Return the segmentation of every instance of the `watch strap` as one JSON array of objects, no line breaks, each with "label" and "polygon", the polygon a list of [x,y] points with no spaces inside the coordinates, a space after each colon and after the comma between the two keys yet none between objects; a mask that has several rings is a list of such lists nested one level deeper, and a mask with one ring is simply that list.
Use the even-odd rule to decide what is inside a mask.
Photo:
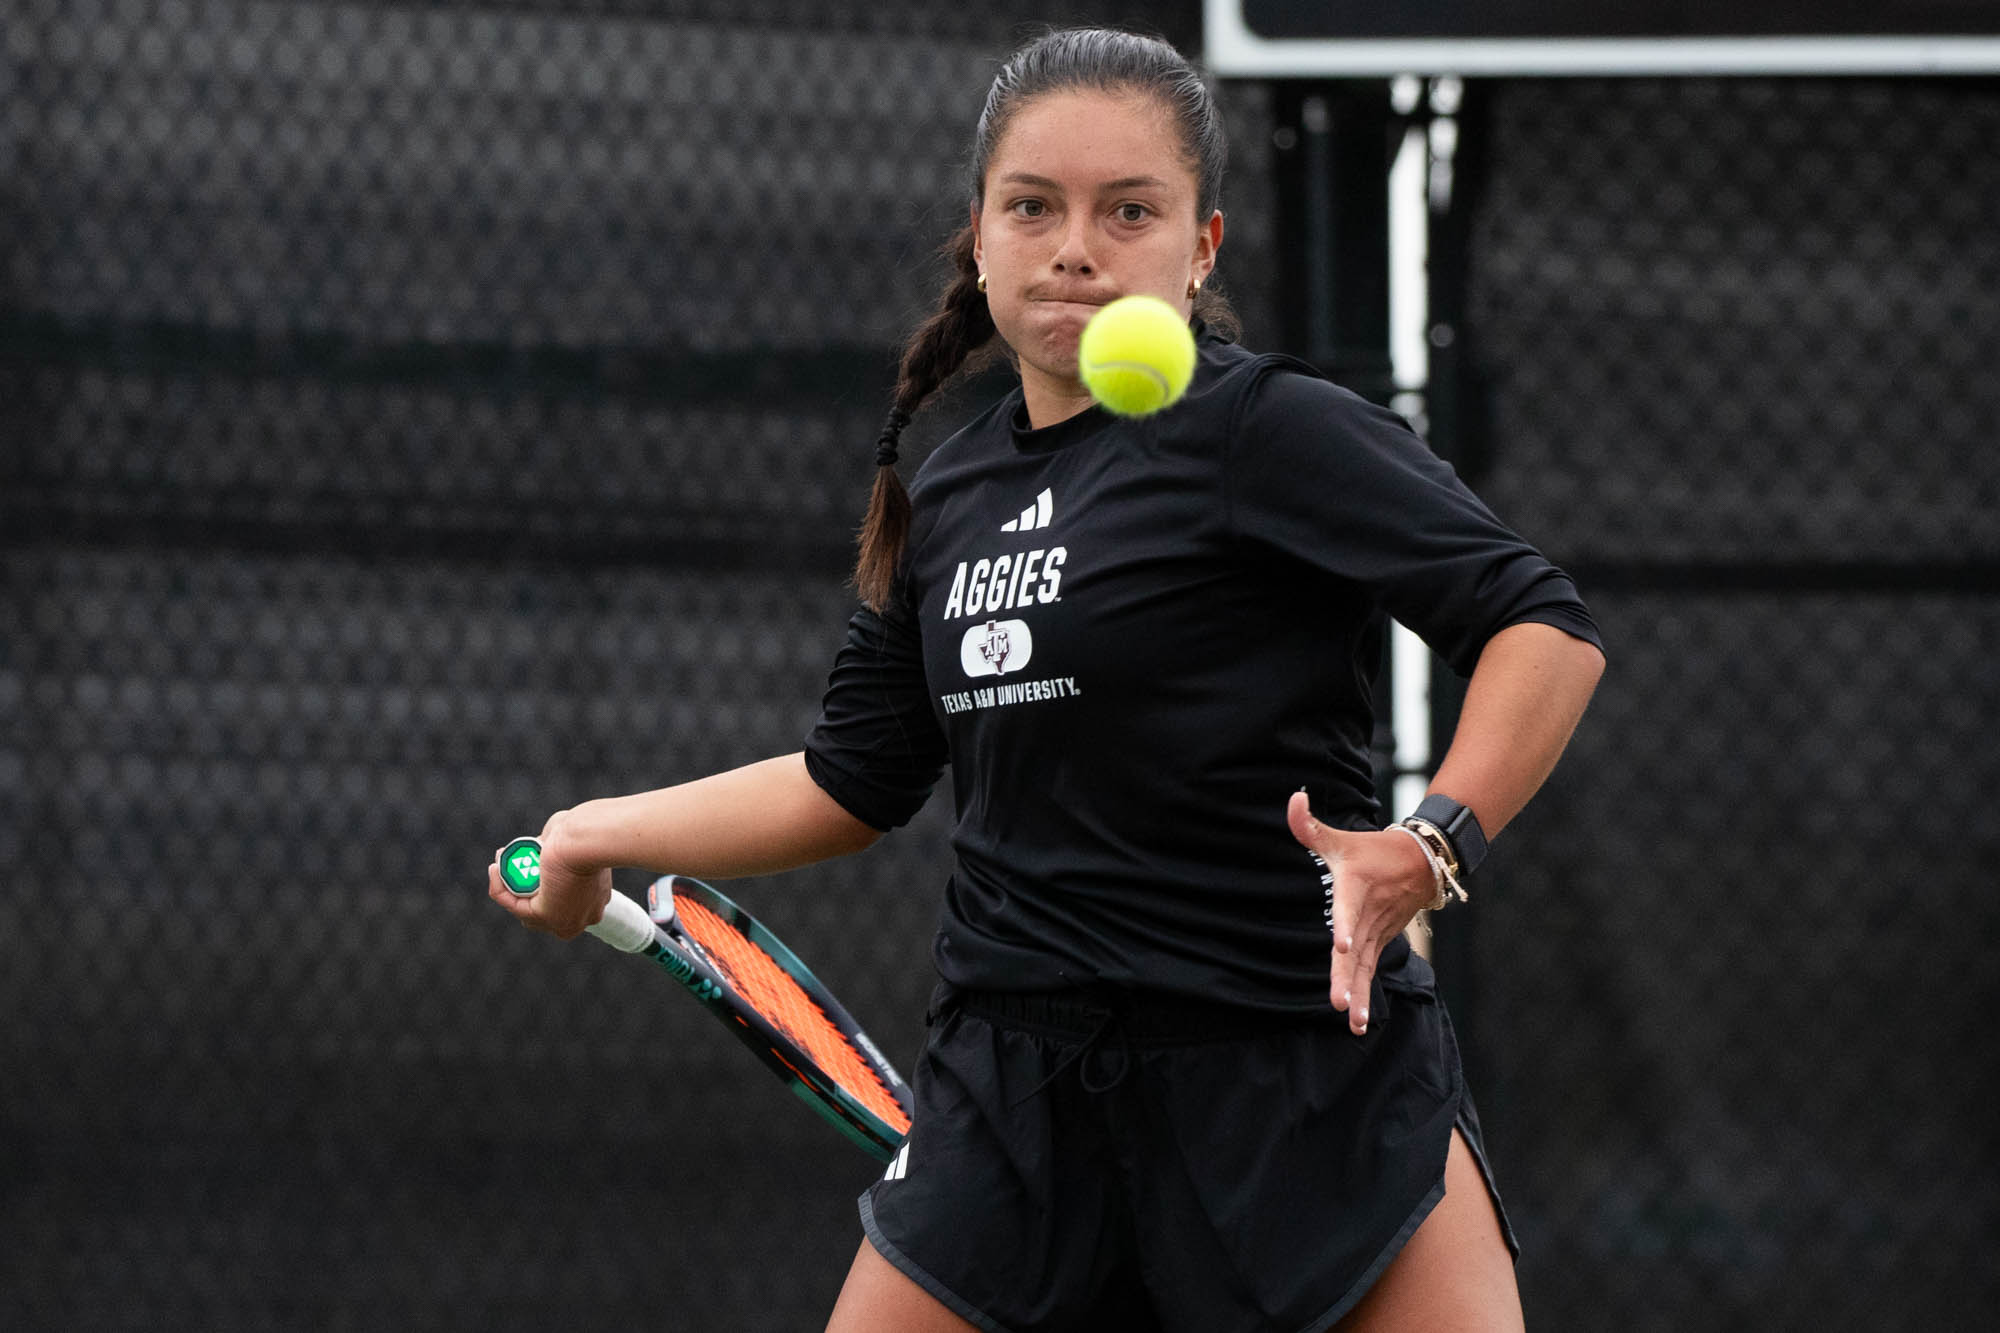
[{"label": "watch strap", "polygon": [[1449,840],[1456,855],[1458,873],[1468,874],[1484,859],[1488,846],[1486,835],[1470,809],[1438,792],[1426,796],[1412,813],[1417,818],[1432,824]]}]

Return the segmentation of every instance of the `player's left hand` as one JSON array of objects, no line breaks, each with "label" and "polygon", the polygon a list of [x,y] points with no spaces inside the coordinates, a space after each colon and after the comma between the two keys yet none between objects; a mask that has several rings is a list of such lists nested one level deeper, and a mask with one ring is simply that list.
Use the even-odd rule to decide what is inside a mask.
[{"label": "player's left hand", "polygon": [[1328,827],[1312,815],[1305,792],[1291,796],[1286,817],[1294,838],[1324,862],[1330,881],[1330,923],[1333,934],[1329,991],[1332,1008],[1348,1013],[1350,1028],[1357,1036],[1367,1031],[1372,986],[1380,953],[1434,897],[1434,877],[1428,861],[1414,839],[1395,829],[1357,832]]}]

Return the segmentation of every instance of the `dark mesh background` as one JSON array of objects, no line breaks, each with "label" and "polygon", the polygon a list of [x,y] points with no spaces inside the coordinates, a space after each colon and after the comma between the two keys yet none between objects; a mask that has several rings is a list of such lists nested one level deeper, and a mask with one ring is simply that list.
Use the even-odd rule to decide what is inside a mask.
[{"label": "dark mesh background", "polygon": [[1497,464],[1482,489],[1502,514],[1574,559],[1655,564],[1992,563],[2000,552],[2000,449],[2000,380],[1991,367],[2000,339],[2000,97],[1991,81],[1680,81],[1524,83],[1499,88],[1490,105],[1490,169],[1474,229],[1470,326],[1490,392],[1484,406]]},{"label": "dark mesh background", "polygon": [[2000,340],[1999,92],[1991,82],[1582,81],[1486,88],[1466,117],[1482,164],[1472,207],[1465,355],[1480,394],[1482,493],[1576,572],[1607,636],[1612,668],[1564,765],[1497,850],[1489,892],[1459,925],[1468,937],[1468,1037],[1508,1198],[1528,1249],[1520,1274],[1532,1322],[1551,1328],[1803,1330],[1966,1327],[2000,1296],[2000,1174],[1991,1097],[2000,1063],[1986,1026],[2000,994],[1996,895],[2000,610],[2000,385],[1989,365]]},{"label": "dark mesh background", "polygon": [[[797,746],[849,605],[842,570],[897,338],[927,300],[930,252],[959,217],[958,156],[992,67],[1027,18],[1134,18],[1192,45],[1199,9],[617,0],[578,6],[15,0],[0,28],[0,853],[12,868],[0,941],[0,1326],[11,1328],[536,1328],[692,1321],[732,1329],[816,1327],[859,1239],[850,1199],[873,1171],[648,969],[519,932],[482,900],[491,848],[568,801],[685,778]],[[1472,929],[1463,1015],[1504,1181],[1530,1249],[1522,1278],[1537,1327],[1880,1327],[1992,1303],[1997,1210],[1982,1019],[1994,998],[1992,674],[1996,401],[1995,100],[1988,84],[1756,82],[1502,85],[1466,124],[1486,137],[1465,345],[1486,389],[1483,484],[1501,511],[1580,570],[1611,638],[1616,667],[1570,761],[1504,848]],[[918,1035],[944,838],[942,794],[909,831],[848,862],[731,888],[809,957],[906,1069]],[[1255,343],[1278,326],[1268,91],[1226,89],[1236,148],[1225,274]]]},{"label": "dark mesh background", "polygon": [[[931,299],[934,250],[962,215],[961,156],[993,69],[1031,18],[1132,20],[1190,44],[1199,7],[1072,5],[1069,13],[911,3],[279,4],[232,0],[16,0],[0,23],[0,853],[11,867],[0,953],[0,1328],[597,1328],[625,1322],[789,1331],[821,1322],[860,1237],[852,1198],[876,1172],[651,969],[520,932],[483,902],[483,867],[496,845],[582,797],[649,787],[797,748],[852,603],[843,585],[898,340]],[[945,856],[942,794],[909,830],[862,857],[730,890],[789,938],[907,1070],[930,984],[927,948]],[[1227,91],[1236,144],[1230,240],[1246,322],[1272,327],[1267,94]],[[917,455],[951,420],[949,405],[911,430]]]}]

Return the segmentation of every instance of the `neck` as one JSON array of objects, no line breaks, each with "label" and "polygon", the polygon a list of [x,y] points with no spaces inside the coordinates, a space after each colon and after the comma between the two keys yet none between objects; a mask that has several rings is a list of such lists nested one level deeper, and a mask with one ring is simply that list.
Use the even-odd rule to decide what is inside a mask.
[{"label": "neck", "polygon": [[1080,381],[1051,376],[1024,363],[1021,367],[1023,395],[1030,426],[1036,430],[1057,424],[1076,415],[1092,406],[1093,401],[1088,390]]}]

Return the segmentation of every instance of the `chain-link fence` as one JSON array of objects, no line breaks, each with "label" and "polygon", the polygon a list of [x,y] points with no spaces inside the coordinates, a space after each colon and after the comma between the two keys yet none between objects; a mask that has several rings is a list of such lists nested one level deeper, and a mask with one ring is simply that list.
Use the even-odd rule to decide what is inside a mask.
[{"label": "chain-link fence", "polygon": [[1470,932],[1471,1045],[1528,1252],[1521,1271],[1528,1306],[1548,1328],[1801,1330],[1971,1327],[2000,1294],[2000,1269],[1983,1238],[2000,1232],[2000,1174],[1990,1097],[2000,1060],[1984,1031],[2000,992],[1991,942],[2000,920],[1988,869],[2000,847],[2000,749],[1992,734],[2000,715],[2000,381],[1987,365],[2000,341],[2000,89],[1989,81],[1609,81],[1511,83],[1479,90],[1465,117],[1474,170],[1464,336],[1483,494],[1576,571],[1610,643],[1612,670],[1563,768],[1505,840]]},{"label": "chain-link fence", "polygon": [[[16,0],[0,30],[0,853],[11,866],[0,964],[0,1327],[599,1327],[688,1305],[720,1328],[814,1327],[859,1240],[850,1200],[872,1171],[656,976],[586,945],[563,950],[494,917],[480,883],[490,849],[566,801],[680,779],[797,746],[850,603],[841,579],[898,336],[928,299],[931,251],[958,217],[960,154],[992,68],[1026,18],[1135,20],[1193,46],[1198,5],[1021,12],[909,3],[286,4],[238,0]],[[1507,840],[1469,929],[1464,1019],[1539,1327],[1878,1327],[1995,1295],[1993,1130],[1977,1113],[1993,910],[1974,869],[1994,859],[1993,631],[1996,381],[1995,94],[1981,83],[1503,84],[1468,106],[1466,135],[1482,135],[1465,349],[1485,389],[1480,482],[1501,512],[1578,569],[1610,635],[1615,670],[1565,769]],[[941,805],[865,856],[740,889],[906,1064],[917,1040],[945,841]],[[1255,344],[1279,326],[1268,90],[1226,88],[1235,146],[1223,274]]]}]

